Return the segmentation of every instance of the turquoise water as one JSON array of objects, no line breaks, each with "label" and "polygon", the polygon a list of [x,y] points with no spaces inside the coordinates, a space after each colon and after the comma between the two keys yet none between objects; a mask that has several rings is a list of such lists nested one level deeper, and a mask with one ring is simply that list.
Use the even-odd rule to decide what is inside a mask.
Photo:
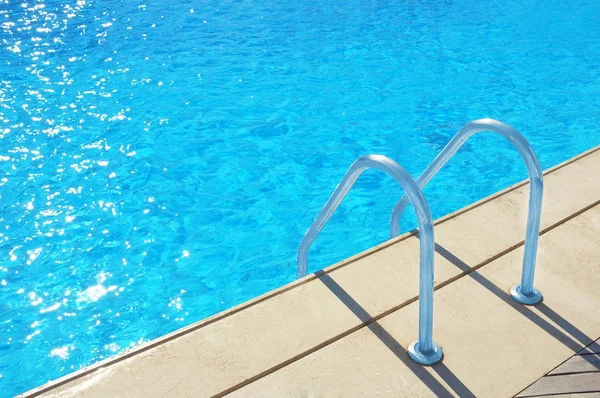
[{"label": "turquoise water", "polygon": [[[545,169],[600,143],[600,108],[600,3],[592,0],[557,1],[361,1],[331,2],[219,1],[215,2],[0,0],[0,243],[0,395],[13,395],[233,306],[294,279],[296,246],[351,162],[363,154],[382,153],[402,163],[416,178],[463,123],[482,117],[498,118],[520,130],[532,143]],[[371,170],[364,174],[318,239],[310,255],[310,272],[386,240],[390,213],[401,192],[390,178]],[[424,191],[436,218],[527,177],[519,155],[497,136],[475,136]],[[416,221],[409,215],[402,226],[413,229]]]}]

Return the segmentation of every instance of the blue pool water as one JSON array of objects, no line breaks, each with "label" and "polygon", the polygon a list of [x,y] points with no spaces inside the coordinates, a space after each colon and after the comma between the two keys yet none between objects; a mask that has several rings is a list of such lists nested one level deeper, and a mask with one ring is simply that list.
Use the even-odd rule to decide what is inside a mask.
[{"label": "blue pool water", "polygon": [[[363,154],[381,153],[401,162],[416,178],[463,123],[482,117],[499,118],[520,130],[533,144],[545,169],[600,143],[600,108],[600,2],[593,0],[550,0],[344,1],[174,1],[0,0],[0,243],[0,395],[13,395],[233,306],[294,279],[296,248],[302,236],[352,161]],[[401,192],[390,178],[371,170],[365,173],[318,239],[310,255],[309,271],[316,270],[387,239],[390,212]],[[424,191],[436,218],[527,177],[519,156],[499,137],[482,135],[474,137]],[[404,228],[416,226],[408,215]]]}]

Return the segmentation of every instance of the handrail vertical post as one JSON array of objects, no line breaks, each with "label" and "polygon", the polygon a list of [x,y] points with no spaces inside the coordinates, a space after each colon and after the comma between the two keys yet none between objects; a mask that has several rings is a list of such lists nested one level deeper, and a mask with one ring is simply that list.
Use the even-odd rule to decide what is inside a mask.
[{"label": "handrail vertical post", "polygon": [[539,174],[530,177],[530,194],[526,236],[525,241],[523,265],[521,279],[521,284],[513,287],[510,290],[511,297],[518,302],[527,305],[531,305],[539,303],[542,299],[542,294],[534,286],[534,278],[541,217],[541,208],[543,192],[543,183],[541,169]]},{"label": "handrail vertical post", "polygon": [[420,226],[419,234],[421,251],[419,283],[419,333],[418,340],[411,343],[408,348],[408,355],[416,362],[423,365],[430,365],[439,361],[443,355],[441,347],[433,342],[432,336],[434,279],[433,258],[435,246],[433,228],[433,223]]}]

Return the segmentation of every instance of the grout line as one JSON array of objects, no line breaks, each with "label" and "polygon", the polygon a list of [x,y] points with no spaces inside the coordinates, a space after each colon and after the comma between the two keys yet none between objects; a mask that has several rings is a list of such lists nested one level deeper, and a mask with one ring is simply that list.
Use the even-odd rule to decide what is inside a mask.
[{"label": "grout line", "polygon": [[[584,348],[577,352],[576,355],[583,355],[590,354],[592,353],[588,353],[582,352],[585,350],[593,344],[599,340],[597,340],[593,342],[588,345]],[[595,352],[594,354],[596,354]]]},{"label": "grout line", "polygon": [[312,354],[317,351],[330,345],[346,337],[355,332],[376,322],[382,318],[392,313],[417,301],[418,301],[418,296],[416,296],[384,312],[350,329],[323,342],[318,345],[295,356],[254,376],[253,376],[242,382],[212,396],[211,398],[221,398],[243,387],[261,379],[299,360]]}]

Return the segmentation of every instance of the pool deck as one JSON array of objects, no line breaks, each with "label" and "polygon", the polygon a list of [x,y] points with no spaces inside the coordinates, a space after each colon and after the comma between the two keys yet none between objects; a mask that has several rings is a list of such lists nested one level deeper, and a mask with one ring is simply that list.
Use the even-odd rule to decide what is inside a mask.
[{"label": "pool deck", "polygon": [[[498,397],[560,394],[557,380],[574,375],[556,374],[562,366],[597,366],[598,362],[581,363],[581,351],[600,338],[600,182],[600,147],[595,148],[545,172],[545,191],[535,284],[545,297],[543,302],[532,307],[514,303],[507,291],[520,280],[527,210],[528,182],[521,183],[436,221],[434,340],[444,348],[444,361],[428,368],[417,365],[407,357],[406,348],[418,335],[418,286],[419,240],[415,232],[406,234],[241,305],[28,392],[22,396],[101,397],[112,396],[147,397],[169,396],[184,397],[293,397],[368,396],[401,397],[456,396]],[[600,372],[579,373],[579,382],[600,390]]]}]

